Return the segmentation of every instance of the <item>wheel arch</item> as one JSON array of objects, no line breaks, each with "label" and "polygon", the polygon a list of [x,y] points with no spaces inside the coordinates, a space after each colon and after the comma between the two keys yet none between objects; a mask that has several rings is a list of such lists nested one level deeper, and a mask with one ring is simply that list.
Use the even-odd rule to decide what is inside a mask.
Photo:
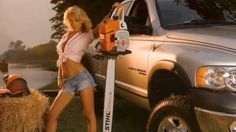
[{"label": "wheel arch", "polygon": [[[164,60],[156,62],[150,71],[148,79],[148,96],[149,104],[151,107],[155,106],[155,101],[154,103],[152,99],[155,98],[153,94],[152,95],[153,90],[158,90],[159,88],[155,86],[153,82],[157,79],[160,78],[164,78],[177,77],[179,81],[180,80],[184,87],[183,87],[186,91],[187,93],[187,88],[190,88],[192,86],[191,83],[191,82],[183,68],[178,63],[168,60]],[[160,101],[159,99],[158,101]]]}]

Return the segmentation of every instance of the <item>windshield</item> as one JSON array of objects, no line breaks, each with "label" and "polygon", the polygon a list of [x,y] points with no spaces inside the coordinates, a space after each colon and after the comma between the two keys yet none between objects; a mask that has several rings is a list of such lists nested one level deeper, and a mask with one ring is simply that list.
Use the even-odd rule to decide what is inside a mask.
[{"label": "windshield", "polygon": [[176,28],[181,27],[190,27],[209,24],[236,24],[236,0],[156,0],[156,3],[162,26],[165,28],[169,28],[174,27]]}]

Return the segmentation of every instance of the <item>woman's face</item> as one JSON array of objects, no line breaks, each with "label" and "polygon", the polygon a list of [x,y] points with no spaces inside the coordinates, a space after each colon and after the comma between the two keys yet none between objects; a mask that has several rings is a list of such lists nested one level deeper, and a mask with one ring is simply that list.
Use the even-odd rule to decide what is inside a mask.
[{"label": "woman's face", "polygon": [[80,32],[81,30],[81,25],[82,25],[81,21],[72,15],[69,15],[68,18],[68,23],[67,27],[68,25],[68,30],[72,32]]}]

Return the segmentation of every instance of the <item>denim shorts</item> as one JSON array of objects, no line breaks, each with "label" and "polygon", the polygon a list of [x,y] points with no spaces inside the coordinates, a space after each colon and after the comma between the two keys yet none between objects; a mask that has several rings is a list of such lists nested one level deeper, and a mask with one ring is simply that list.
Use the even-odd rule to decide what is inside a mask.
[{"label": "denim shorts", "polygon": [[85,70],[80,73],[80,74],[68,79],[63,79],[63,90],[64,92],[68,92],[73,94],[77,94],[76,93],[87,88],[93,87],[93,89],[96,85],[96,84],[93,78],[90,73],[86,70]]}]

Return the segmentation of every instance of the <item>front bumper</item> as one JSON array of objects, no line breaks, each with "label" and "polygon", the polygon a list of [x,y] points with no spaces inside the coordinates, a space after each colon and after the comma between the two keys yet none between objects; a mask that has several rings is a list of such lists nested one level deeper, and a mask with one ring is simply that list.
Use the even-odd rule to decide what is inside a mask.
[{"label": "front bumper", "polygon": [[232,123],[236,121],[236,95],[235,93],[225,92],[216,92],[208,90],[198,89],[200,88],[190,89],[190,94],[192,99],[195,106],[195,113],[200,127],[202,131],[203,132],[231,132],[230,127],[235,126],[235,130],[232,130],[232,132],[236,132],[236,125],[232,125],[236,123]]},{"label": "front bumper", "polygon": [[220,112],[211,111],[196,107],[195,108],[195,112],[200,128],[202,132],[236,132],[236,130],[233,129],[232,126],[230,131],[230,127],[235,120],[236,122],[236,114],[228,114]]}]

